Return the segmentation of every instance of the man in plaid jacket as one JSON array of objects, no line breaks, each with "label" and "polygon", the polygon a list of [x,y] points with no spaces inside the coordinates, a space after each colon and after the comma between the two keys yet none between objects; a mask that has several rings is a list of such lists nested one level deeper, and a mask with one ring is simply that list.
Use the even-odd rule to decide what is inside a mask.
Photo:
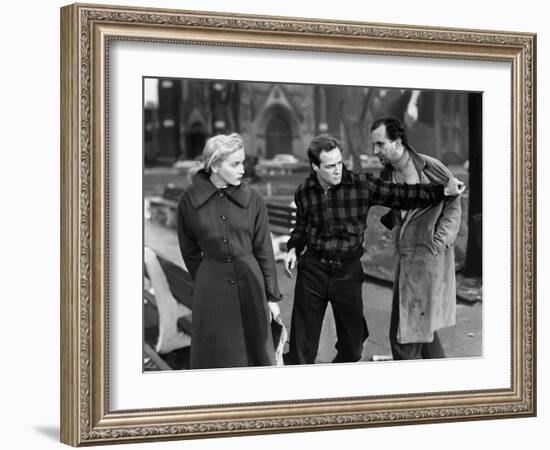
[{"label": "man in plaid jacket", "polygon": [[430,184],[395,184],[383,181],[368,174],[358,174],[347,170],[343,164],[339,141],[327,134],[322,134],[313,139],[308,149],[308,157],[312,170],[311,174],[297,189],[295,195],[296,211],[296,225],[287,244],[288,251],[285,260],[285,269],[290,277],[299,255],[299,261],[292,314],[289,353],[284,357],[287,364],[314,364],[317,353],[322,324],[328,301],[332,304],[335,321],[337,338],[336,348],[337,354],[333,362],[353,362],[361,359],[363,343],[368,336],[368,328],[363,314],[362,291],[363,273],[360,260],[363,250],[363,239],[368,211],[371,206],[378,205],[402,209],[412,209],[426,206],[440,202],[447,195],[459,195],[465,187],[452,177],[446,186]]}]

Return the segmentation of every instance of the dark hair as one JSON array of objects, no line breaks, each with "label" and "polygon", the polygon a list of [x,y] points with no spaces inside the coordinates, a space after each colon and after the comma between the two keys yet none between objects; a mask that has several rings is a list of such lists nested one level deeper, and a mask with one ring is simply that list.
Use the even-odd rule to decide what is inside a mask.
[{"label": "dark hair", "polygon": [[389,140],[394,141],[400,138],[403,145],[406,149],[408,146],[408,141],[407,137],[406,130],[402,122],[397,118],[393,116],[386,116],[378,119],[373,122],[370,128],[371,133],[373,131],[382,125],[385,125],[386,134]]},{"label": "dark hair", "polygon": [[324,133],[314,137],[309,146],[307,152],[308,157],[310,164],[320,165],[320,153],[323,151],[329,152],[335,148],[339,148],[341,150],[340,144],[338,140],[329,134]]}]

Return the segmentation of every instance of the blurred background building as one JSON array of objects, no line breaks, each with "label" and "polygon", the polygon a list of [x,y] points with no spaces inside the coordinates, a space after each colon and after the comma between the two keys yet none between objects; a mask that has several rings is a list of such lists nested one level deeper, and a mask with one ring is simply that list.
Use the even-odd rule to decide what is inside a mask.
[{"label": "blurred background building", "polygon": [[335,86],[186,79],[146,78],[144,82],[144,142],[145,162],[147,166],[170,165],[179,160],[193,160],[200,154],[205,142],[210,136],[221,133],[238,132],[244,137],[247,155],[269,160],[278,154],[290,154],[305,162],[307,147],[313,136],[326,131],[341,140],[344,158],[353,161],[355,168],[360,162],[360,155],[372,155],[369,127],[374,119],[390,114],[399,118],[408,126],[410,143],[419,151],[436,157],[448,164],[461,164],[468,160],[470,151],[469,132],[469,95],[480,95],[461,92],[420,90],[392,88],[374,88]]}]

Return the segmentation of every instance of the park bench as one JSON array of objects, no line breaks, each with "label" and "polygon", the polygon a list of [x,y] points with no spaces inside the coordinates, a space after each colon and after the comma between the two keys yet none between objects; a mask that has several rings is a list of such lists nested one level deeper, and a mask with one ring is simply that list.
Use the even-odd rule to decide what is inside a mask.
[{"label": "park bench", "polygon": [[177,206],[179,198],[185,189],[171,185],[166,185],[161,196],[153,196],[147,198],[147,205],[151,219],[155,222],[166,226],[175,227],[177,222],[176,214]]},{"label": "park bench", "polygon": [[286,244],[290,236],[290,234],[296,223],[296,208],[292,205],[286,205],[271,203],[266,204],[267,207],[268,217],[270,227],[272,243],[275,261],[283,260],[286,253]]},{"label": "park bench", "polygon": [[163,354],[168,353],[176,349],[190,345],[191,327],[192,292],[192,283],[189,273],[182,267],[157,254],[149,247],[144,248],[144,300],[155,307],[158,313],[158,336],[155,348],[156,353]]},{"label": "park bench", "polygon": [[270,232],[281,235],[288,235],[295,226],[296,218],[296,207],[289,205],[276,204],[268,202],[266,205],[267,209],[270,228]]}]

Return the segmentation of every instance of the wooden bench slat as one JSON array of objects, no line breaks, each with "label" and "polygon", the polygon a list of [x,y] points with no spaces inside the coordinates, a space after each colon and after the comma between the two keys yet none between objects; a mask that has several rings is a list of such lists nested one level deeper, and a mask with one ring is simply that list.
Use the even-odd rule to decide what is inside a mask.
[{"label": "wooden bench slat", "polygon": [[275,232],[275,228],[277,228],[281,230],[282,231],[276,234],[283,234],[288,235],[290,230],[293,226],[294,225],[286,221],[272,221],[274,222],[270,222],[270,226],[271,232]]},{"label": "wooden bench slat", "polygon": [[287,235],[289,234],[289,230],[288,226],[282,226],[272,225],[270,226],[272,234],[283,235]]},{"label": "wooden bench slat", "polygon": [[279,215],[281,216],[273,216],[269,217],[269,223],[284,223],[291,224],[295,223],[295,218],[294,218],[287,216]]},{"label": "wooden bench slat", "polygon": [[296,208],[291,206],[267,203],[267,208],[270,227],[273,233],[284,235],[289,235],[296,222]]},{"label": "wooden bench slat", "polygon": [[269,211],[268,214],[270,220],[273,218],[283,218],[289,220],[295,219],[295,215],[290,214],[287,210],[287,212],[277,211]]},{"label": "wooden bench slat", "polygon": [[272,203],[268,203],[266,204],[268,211],[277,211],[285,213],[289,213],[290,212],[295,211],[295,208],[291,206],[276,204]]}]

